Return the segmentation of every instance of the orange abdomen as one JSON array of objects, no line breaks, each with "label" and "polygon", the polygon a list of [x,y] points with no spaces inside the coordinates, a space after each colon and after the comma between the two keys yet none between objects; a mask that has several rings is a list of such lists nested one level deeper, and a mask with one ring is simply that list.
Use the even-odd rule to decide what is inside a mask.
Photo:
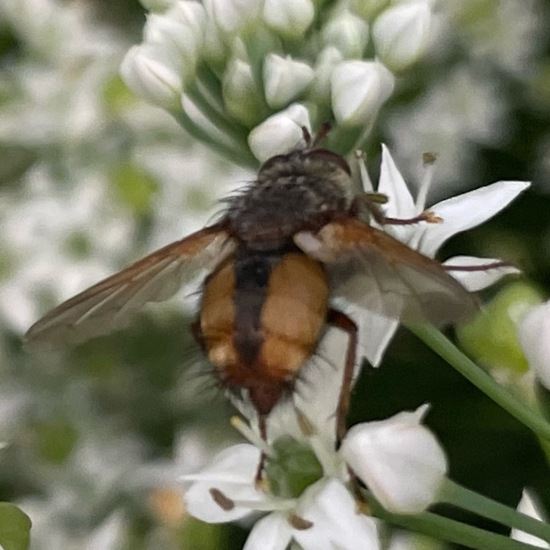
[{"label": "orange abdomen", "polygon": [[294,379],[303,363],[314,351],[326,319],[328,299],[328,287],[325,272],[320,263],[299,252],[289,252],[282,255],[252,252],[245,250],[223,263],[205,282],[199,317],[200,331],[204,348],[211,363],[215,366],[222,381],[231,387],[247,389],[253,403],[261,414],[267,414]]}]

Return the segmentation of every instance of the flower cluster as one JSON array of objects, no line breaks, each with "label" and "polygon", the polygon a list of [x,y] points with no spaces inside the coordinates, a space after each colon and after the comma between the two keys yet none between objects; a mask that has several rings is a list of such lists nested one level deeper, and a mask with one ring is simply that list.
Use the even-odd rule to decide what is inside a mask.
[{"label": "flower cluster", "polygon": [[[234,521],[259,513],[267,514],[255,524],[245,546],[246,550],[265,548],[284,549],[293,539],[305,550],[338,548],[349,549],[355,548],[376,549],[381,547],[378,521],[359,512],[358,485],[350,478],[349,467],[367,487],[376,500],[387,509],[399,514],[414,514],[424,510],[437,499],[439,490],[447,471],[446,456],[433,434],[421,423],[428,407],[423,406],[414,412],[403,412],[385,420],[356,425],[348,432],[338,452],[335,448],[334,411],[338,399],[341,372],[328,360],[308,367],[296,387],[295,408],[288,403],[280,404],[269,418],[269,445],[240,420],[234,423],[252,443],[235,445],[221,452],[200,473],[184,475],[186,509],[193,516],[209,523]],[[256,487],[254,477],[262,451],[267,457],[265,472],[269,490]],[[335,356],[343,351],[334,338],[326,352]]]},{"label": "flower cluster", "polygon": [[151,3],[142,43],[129,51],[121,67],[121,74],[130,88],[150,101],[171,111],[189,132],[245,163],[248,143],[257,160],[264,160],[274,153],[294,146],[301,136],[300,125],[317,126],[325,120],[333,120],[357,138],[371,125],[379,109],[392,93],[396,74],[410,67],[424,52],[428,42],[432,12],[431,1],[398,2],[393,5],[335,2],[330,10],[322,9],[312,0],[206,0],[202,3],[188,0],[178,0],[157,5]]}]

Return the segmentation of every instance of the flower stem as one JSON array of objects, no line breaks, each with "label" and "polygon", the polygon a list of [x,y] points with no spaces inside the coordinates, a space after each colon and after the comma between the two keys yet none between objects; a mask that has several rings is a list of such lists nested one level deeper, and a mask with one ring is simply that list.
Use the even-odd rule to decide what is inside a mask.
[{"label": "flower stem", "polygon": [[386,510],[371,497],[366,496],[375,516],[391,524],[449,542],[459,544],[475,550],[523,550],[536,548],[530,545],[513,540],[505,536],[493,533],[429,512],[425,512],[418,515],[404,515],[394,514]]},{"label": "flower stem", "polygon": [[241,166],[256,169],[259,163],[248,150],[244,151],[237,149],[231,145],[225,143],[214,137],[208,132],[195,123],[182,109],[175,111],[171,111],[171,113],[182,127],[193,137],[206,145],[219,154],[224,156],[232,162]]},{"label": "flower stem", "polygon": [[504,387],[499,384],[483,370],[457,348],[449,339],[433,326],[428,324],[416,325],[407,324],[407,328],[425,343],[479,389],[532,431],[539,437],[550,441],[550,424],[541,416]]},{"label": "flower stem", "polygon": [[529,533],[550,543],[550,525],[546,523],[518,512],[511,508],[461,486],[447,478],[444,482],[439,498],[440,502],[447,503],[508,526],[516,528]]}]

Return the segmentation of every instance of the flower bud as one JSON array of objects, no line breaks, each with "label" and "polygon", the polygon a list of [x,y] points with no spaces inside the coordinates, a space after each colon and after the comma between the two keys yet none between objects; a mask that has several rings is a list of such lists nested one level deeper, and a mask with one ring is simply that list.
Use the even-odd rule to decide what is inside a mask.
[{"label": "flower bud", "polygon": [[192,34],[197,44],[201,42],[204,37],[206,20],[206,13],[203,5],[195,1],[181,0],[174,3],[172,7],[166,12],[166,16],[175,21],[185,26],[188,32]]},{"label": "flower bud", "polygon": [[141,5],[150,12],[154,12],[163,13],[172,6],[175,0],[139,0]]},{"label": "flower bud", "polygon": [[312,23],[315,14],[313,2],[310,0],[265,0],[263,11],[263,18],[266,24],[273,30],[285,37],[290,38],[297,38],[302,36]]},{"label": "flower bud", "polygon": [[380,63],[376,61],[344,61],[335,68],[331,76],[332,94],[332,107],[337,123],[343,126],[361,126],[369,123],[377,113],[381,105],[386,101],[393,91],[395,79],[393,75]]},{"label": "flower bud", "polygon": [[358,16],[353,14],[347,10],[342,10],[335,16],[331,18],[323,28],[321,32],[321,42],[325,45],[331,45],[335,47],[342,53],[345,58],[361,58],[368,41],[368,36],[369,28],[367,22]]},{"label": "flower bud", "polygon": [[284,106],[303,92],[309,85],[313,79],[314,73],[313,69],[305,63],[294,60],[289,56],[285,58],[275,54],[269,54],[264,61],[264,84],[267,103],[273,108],[278,108]]},{"label": "flower bud", "polygon": [[550,390],[550,301],[531,308],[519,323],[518,328],[518,334],[520,343],[530,367],[533,371],[535,375],[544,387]]},{"label": "flower bud", "polygon": [[225,107],[230,115],[236,118],[246,126],[250,127],[258,123],[258,117],[261,117],[262,110],[262,106],[260,102],[260,96],[254,81],[251,67],[247,62],[239,58],[233,58],[229,63],[223,77],[222,92]]},{"label": "flower bud", "polygon": [[275,155],[285,153],[299,143],[303,136],[302,131],[302,125],[310,129],[309,113],[306,108],[300,104],[293,104],[286,109],[268,118],[250,132],[248,139],[249,146],[256,158],[262,162]]},{"label": "flower bud", "polygon": [[310,88],[309,96],[314,100],[320,103],[326,103],[330,102],[331,88],[331,76],[334,69],[343,59],[342,53],[335,46],[328,46],[321,51],[317,58],[317,62],[315,68],[314,80]]},{"label": "flower bud", "polygon": [[356,474],[368,487],[385,508],[395,513],[408,514],[420,513],[436,500],[438,491],[447,471],[447,461],[443,450],[433,434],[420,423],[426,409],[426,405],[413,412],[402,412],[386,420],[361,424],[350,429],[342,444],[341,453],[346,461]]},{"label": "flower bud", "polygon": [[237,33],[254,21],[260,16],[261,3],[256,0],[204,0],[204,5],[209,16],[220,30],[228,35]]},{"label": "flower bud", "polygon": [[388,5],[390,0],[351,0],[350,5],[354,12],[366,20],[370,21],[380,13]]},{"label": "flower bud", "polygon": [[199,45],[190,29],[186,26],[165,15],[158,15],[154,14],[148,16],[144,32],[144,42],[150,44],[157,46],[159,49],[166,48],[173,51],[174,57],[181,57],[182,64],[194,64],[196,57]]},{"label": "flower bud", "polygon": [[120,67],[120,75],[129,88],[149,101],[165,108],[179,107],[182,84],[180,73],[175,67],[177,66],[174,60],[169,58],[166,51],[153,45],[145,44],[130,48]]},{"label": "flower bud", "polygon": [[388,66],[391,70],[398,71],[405,69],[418,60],[425,50],[428,44],[431,18],[431,9],[427,0],[419,0],[412,2],[399,4],[384,11],[375,21],[372,32],[377,55],[384,64]]}]

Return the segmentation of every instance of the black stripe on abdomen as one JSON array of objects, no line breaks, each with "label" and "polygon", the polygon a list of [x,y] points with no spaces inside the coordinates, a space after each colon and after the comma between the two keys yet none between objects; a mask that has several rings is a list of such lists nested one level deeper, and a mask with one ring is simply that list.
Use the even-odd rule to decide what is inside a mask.
[{"label": "black stripe on abdomen", "polygon": [[234,324],[233,343],[235,350],[245,366],[251,366],[257,357],[263,343],[261,320],[261,311],[267,295],[268,282],[273,265],[280,259],[279,255],[268,254],[249,251],[244,247],[237,251],[234,260],[235,285],[233,297],[234,311]]}]

